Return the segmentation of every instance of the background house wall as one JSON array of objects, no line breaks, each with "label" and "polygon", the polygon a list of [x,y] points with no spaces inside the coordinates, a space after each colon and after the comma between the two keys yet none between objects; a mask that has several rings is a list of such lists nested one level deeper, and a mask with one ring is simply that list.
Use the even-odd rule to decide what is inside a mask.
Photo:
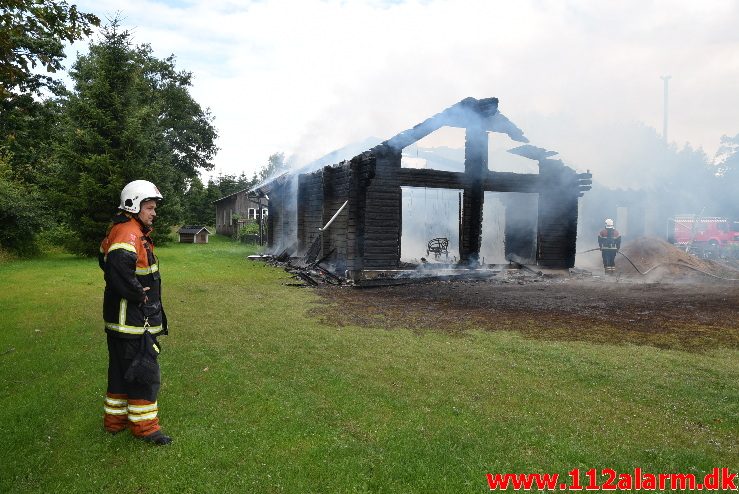
[{"label": "background house wall", "polygon": [[257,219],[258,211],[261,207],[264,215],[268,215],[268,200],[262,196],[261,200],[256,193],[249,194],[247,190],[242,190],[220,199],[214,202],[216,207],[216,233],[229,236],[237,235],[239,226],[250,219]]}]

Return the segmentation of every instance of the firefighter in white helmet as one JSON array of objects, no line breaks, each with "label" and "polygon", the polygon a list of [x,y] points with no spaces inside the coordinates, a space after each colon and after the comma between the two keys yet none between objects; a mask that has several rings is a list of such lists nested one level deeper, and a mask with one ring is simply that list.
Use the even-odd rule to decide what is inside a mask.
[{"label": "firefighter in white helmet", "polygon": [[104,295],[103,312],[109,354],[108,383],[104,408],[104,429],[112,434],[128,429],[137,437],[157,445],[168,444],[173,440],[161,431],[159,423],[157,397],[160,386],[160,372],[157,359],[160,349],[156,336],[167,334],[167,320],[161,302],[161,282],[158,262],[150,235],[158,204],[163,196],[154,184],[145,180],[135,180],[126,185],[121,192],[118,214],[114,217],[100,248],[99,263],[104,272],[106,284]]},{"label": "firefighter in white helmet", "polygon": [[613,220],[609,218],[605,220],[605,228],[599,232],[598,239],[598,243],[601,251],[605,273],[609,275],[615,274],[615,257],[621,245],[621,234],[615,229]]}]

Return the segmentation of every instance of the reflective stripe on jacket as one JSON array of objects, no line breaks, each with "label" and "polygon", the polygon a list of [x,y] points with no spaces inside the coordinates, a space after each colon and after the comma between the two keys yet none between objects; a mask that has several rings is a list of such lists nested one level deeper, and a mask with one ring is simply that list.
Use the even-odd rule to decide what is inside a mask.
[{"label": "reflective stripe on jacket", "polygon": [[106,331],[111,334],[124,337],[139,337],[147,328],[153,335],[166,333],[167,329],[164,320],[161,302],[161,283],[158,262],[154,252],[154,246],[149,236],[150,230],[133,217],[121,214],[115,217],[108,234],[101,244],[99,256],[99,264],[104,273],[106,284],[103,303],[103,315]]},{"label": "reflective stripe on jacket", "polygon": [[620,249],[621,241],[621,236],[617,229],[611,228],[607,228],[599,231],[598,239],[599,247],[604,250],[616,250]]}]

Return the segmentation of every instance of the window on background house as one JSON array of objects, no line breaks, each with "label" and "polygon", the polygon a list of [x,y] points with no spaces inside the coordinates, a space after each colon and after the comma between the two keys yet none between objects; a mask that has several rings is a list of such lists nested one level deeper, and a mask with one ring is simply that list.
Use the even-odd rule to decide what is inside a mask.
[{"label": "window on background house", "polygon": [[248,218],[251,219],[256,219],[256,209],[254,208],[248,208]]},{"label": "window on background house", "polygon": [[267,216],[268,214],[268,209],[262,209],[262,216]]}]

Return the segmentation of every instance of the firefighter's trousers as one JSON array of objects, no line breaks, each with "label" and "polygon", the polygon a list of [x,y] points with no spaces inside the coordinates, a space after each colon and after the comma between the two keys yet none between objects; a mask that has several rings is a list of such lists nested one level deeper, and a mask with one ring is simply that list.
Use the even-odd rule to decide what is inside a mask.
[{"label": "firefighter's trousers", "polygon": [[105,401],[104,428],[109,432],[115,433],[128,428],[136,436],[147,436],[159,430],[157,398],[160,386],[160,379],[149,385],[127,382],[123,377],[140,348],[140,338],[120,338],[107,334],[107,341],[109,358],[107,391]]},{"label": "firefighter's trousers", "polygon": [[602,256],[604,268],[610,268],[615,267],[615,260],[617,252],[617,249],[611,249],[603,248],[601,252],[602,252]]}]

